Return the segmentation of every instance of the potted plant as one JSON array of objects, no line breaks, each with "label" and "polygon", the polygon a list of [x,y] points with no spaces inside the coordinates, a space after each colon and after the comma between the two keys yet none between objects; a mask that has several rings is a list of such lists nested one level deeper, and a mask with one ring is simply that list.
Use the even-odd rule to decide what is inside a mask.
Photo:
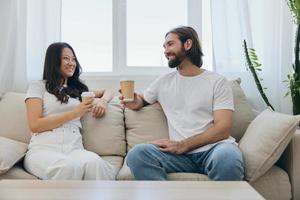
[{"label": "potted plant", "polygon": [[246,63],[253,77],[258,90],[263,99],[267,106],[269,106],[273,111],[274,109],[274,108],[269,101],[264,91],[265,88],[262,87],[260,80],[262,80],[262,79],[258,77],[257,72],[262,70],[261,66],[262,66],[259,62],[257,57],[256,52],[254,48],[248,48],[246,40],[244,40],[243,43],[244,43],[243,45],[246,61]]},{"label": "potted plant", "polygon": [[293,70],[292,74],[288,75],[288,81],[287,79],[289,90],[288,94],[290,94],[292,99],[293,105],[293,114],[296,115],[300,114],[300,62],[299,58],[300,48],[300,0],[286,0],[286,1],[291,12],[293,16],[294,20],[293,20],[297,27],[295,36],[294,57],[294,63],[292,64]]}]

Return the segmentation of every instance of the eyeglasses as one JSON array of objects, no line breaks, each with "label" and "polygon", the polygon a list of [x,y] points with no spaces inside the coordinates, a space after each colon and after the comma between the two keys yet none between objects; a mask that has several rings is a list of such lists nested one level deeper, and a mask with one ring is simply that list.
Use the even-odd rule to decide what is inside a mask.
[{"label": "eyeglasses", "polygon": [[67,63],[71,63],[69,62],[76,63],[76,58],[75,57],[64,56],[62,57],[62,61],[63,61]]}]

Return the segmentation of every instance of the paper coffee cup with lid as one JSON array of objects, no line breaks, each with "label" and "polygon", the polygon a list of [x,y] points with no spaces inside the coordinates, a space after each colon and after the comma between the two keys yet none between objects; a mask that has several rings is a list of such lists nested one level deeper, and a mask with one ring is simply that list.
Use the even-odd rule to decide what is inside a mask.
[{"label": "paper coffee cup with lid", "polygon": [[88,101],[89,99],[93,99],[95,97],[95,93],[93,92],[82,92],[81,96],[82,100],[82,102]]},{"label": "paper coffee cup with lid", "polygon": [[134,101],[134,80],[130,79],[122,79],[121,78],[120,83],[121,92],[124,98],[123,101],[125,102],[129,102]]}]

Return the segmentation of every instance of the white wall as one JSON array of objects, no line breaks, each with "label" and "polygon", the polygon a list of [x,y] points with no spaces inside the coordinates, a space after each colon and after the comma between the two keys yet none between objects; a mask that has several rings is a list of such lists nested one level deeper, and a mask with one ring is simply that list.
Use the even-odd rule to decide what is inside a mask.
[{"label": "white wall", "polygon": [[119,80],[123,78],[135,80],[135,91],[138,93],[142,93],[149,85],[157,76],[125,76],[127,77],[121,76],[104,76],[86,77],[82,76],[82,80],[87,84],[90,90],[101,89],[111,89],[114,93],[114,95],[118,95],[118,91],[120,88]]}]

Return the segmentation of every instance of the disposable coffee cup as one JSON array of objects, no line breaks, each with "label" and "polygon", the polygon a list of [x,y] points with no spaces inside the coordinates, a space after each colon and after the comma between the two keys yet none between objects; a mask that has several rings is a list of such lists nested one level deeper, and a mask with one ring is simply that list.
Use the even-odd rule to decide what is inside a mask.
[{"label": "disposable coffee cup", "polygon": [[94,98],[95,97],[95,93],[93,92],[82,92],[81,96],[82,100],[82,102],[84,102],[89,101],[89,100]]},{"label": "disposable coffee cup", "polygon": [[134,80],[129,80],[127,79],[123,80],[124,79],[120,80],[120,82],[121,92],[124,98],[123,101],[125,102],[129,102],[134,101]]}]

